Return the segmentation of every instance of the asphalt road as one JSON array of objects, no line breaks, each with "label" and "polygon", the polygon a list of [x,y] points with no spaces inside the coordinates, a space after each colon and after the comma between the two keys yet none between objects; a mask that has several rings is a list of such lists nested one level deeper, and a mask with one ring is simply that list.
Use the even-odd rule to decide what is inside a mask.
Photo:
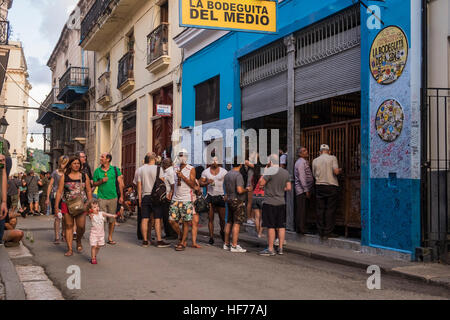
[{"label": "asphalt road", "polygon": [[[135,223],[132,219],[116,228],[115,239],[118,243],[114,246],[108,245],[100,250],[97,266],[89,263],[90,251],[87,232],[83,241],[84,249],[82,254],[74,253],[73,257],[64,257],[66,245],[62,244],[58,246],[53,244],[52,219],[48,217],[31,217],[20,221],[20,227],[32,230],[35,242],[23,241],[33,254],[34,263],[42,266],[50,278],[66,299],[90,300],[95,299],[191,299],[197,300],[216,299],[276,299],[404,299],[450,299],[450,293],[447,289],[382,274],[381,283],[381,290],[368,290],[366,284],[368,275],[362,269],[330,263],[292,254],[270,257],[261,257],[256,254],[262,248],[246,247],[250,252],[244,254],[225,252],[219,240],[213,247],[206,243],[207,238],[200,236],[201,249],[188,248],[183,252],[177,252],[172,248],[140,247],[135,235]],[[71,275],[65,272],[70,265],[79,266],[81,271],[81,289],[67,289],[67,279]]]}]

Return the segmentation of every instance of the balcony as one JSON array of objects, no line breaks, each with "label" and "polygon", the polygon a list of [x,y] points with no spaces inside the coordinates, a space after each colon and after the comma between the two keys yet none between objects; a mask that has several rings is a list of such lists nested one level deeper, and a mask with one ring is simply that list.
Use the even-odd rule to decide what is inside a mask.
[{"label": "balcony", "polygon": [[102,105],[104,106],[108,105],[111,101],[110,80],[110,72],[104,72],[98,79],[98,98],[97,102]]},{"label": "balcony", "polygon": [[0,21],[0,45],[7,45],[8,43],[10,33],[9,22],[10,21]]},{"label": "balcony", "polygon": [[65,104],[57,98],[59,92],[58,88],[53,88],[47,96],[40,108],[38,118],[36,122],[44,125],[48,125],[51,121],[56,115],[56,114],[48,110],[63,110],[67,108],[69,104]]},{"label": "balcony", "polygon": [[168,35],[169,23],[163,23],[150,33],[147,37],[147,70],[155,74],[155,73],[159,72],[165,68],[170,64],[170,58],[168,50]]},{"label": "balcony", "polygon": [[58,99],[67,103],[71,103],[76,100],[81,98],[89,89],[88,68],[74,67],[69,67],[68,69],[60,79],[59,82],[59,87],[60,91],[57,97]]},{"label": "balcony", "polygon": [[102,49],[105,42],[108,42],[117,31],[122,29],[125,24],[129,22],[130,17],[144,5],[146,5],[146,1],[138,0],[95,0],[92,6],[84,18],[81,23],[81,27],[80,44],[83,49],[91,51],[98,51]]},{"label": "balcony", "polygon": [[128,91],[133,88],[135,84],[133,68],[134,68],[134,54],[132,51],[128,51],[119,61],[118,72],[118,79],[117,88],[122,92]]}]

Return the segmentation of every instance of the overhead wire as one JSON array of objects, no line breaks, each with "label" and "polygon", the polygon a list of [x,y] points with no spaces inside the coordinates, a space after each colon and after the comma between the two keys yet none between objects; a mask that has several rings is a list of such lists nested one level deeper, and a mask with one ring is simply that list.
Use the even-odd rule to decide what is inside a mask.
[{"label": "overhead wire", "polygon": [[[75,121],[84,122],[97,122],[101,120],[99,119],[92,120],[88,119],[81,119],[68,116],[62,114],[52,109],[47,107],[43,107],[41,102],[40,102],[29,94],[11,75],[7,70],[4,65],[0,62],[1,67],[13,82],[22,92],[36,103],[42,107],[36,108],[33,109],[40,110],[45,110],[52,113],[64,118]],[[65,112],[72,112],[75,110],[68,110]],[[121,111],[117,111],[116,113],[122,113]],[[103,113],[100,110],[99,113]],[[29,108],[34,108],[32,107],[26,107]]]}]

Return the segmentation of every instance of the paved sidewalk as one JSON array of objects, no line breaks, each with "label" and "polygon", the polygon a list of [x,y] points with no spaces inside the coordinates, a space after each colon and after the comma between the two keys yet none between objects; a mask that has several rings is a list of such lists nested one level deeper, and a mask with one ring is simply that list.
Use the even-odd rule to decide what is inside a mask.
[{"label": "paved sidewalk", "polygon": [[31,252],[21,242],[19,247],[6,248],[0,245],[0,277],[4,282],[4,294],[2,294],[2,287],[0,283],[0,301],[2,297],[6,300],[63,300],[61,293],[53,284],[47,276],[43,268],[39,266],[34,265]]},{"label": "paved sidewalk", "polygon": [[[377,252],[362,246],[357,241],[347,240],[342,238],[330,239],[327,241],[321,241],[318,236],[307,235],[300,239],[297,234],[291,233],[286,238],[287,243],[283,250],[287,253],[297,254],[320,260],[367,269],[370,265],[375,265],[379,266],[382,273],[399,276],[413,280],[425,282],[429,284],[441,286],[450,289],[450,265],[446,265],[437,263],[429,263],[413,262],[406,260],[406,257],[402,257],[393,253],[393,257],[382,255],[370,254],[366,252]],[[239,242],[258,247],[262,249],[267,246],[267,239],[265,235],[261,238],[257,237],[253,227],[246,224],[240,229]],[[203,216],[200,222],[199,235],[209,236],[207,221]],[[219,232],[218,217],[215,217],[215,223],[214,234],[216,242],[222,242]]]}]

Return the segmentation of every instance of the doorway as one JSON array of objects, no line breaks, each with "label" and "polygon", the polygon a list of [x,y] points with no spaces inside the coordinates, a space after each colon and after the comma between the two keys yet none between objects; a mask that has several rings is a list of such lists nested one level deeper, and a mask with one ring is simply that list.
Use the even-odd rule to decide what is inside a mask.
[{"label": "doorway", "polygon": [[[300,110],[301,133],[300,144],[309,150],[309,162],[312,167],[312,160],[318,157],[321,144],[328,144],[332,155],[337,157],[339,166],[343,169],[343,174],[339,176],[340,194],[338,208],[335,215],[336,225],[336,232],[347,237],[360,237],[361,224],[360,201],[360,193],[361,157],[360,142],[361,138],[360,131],[360,92],[356,92],[299,106]],[[316,219],[314,198],[309,203],[307,216],[308,223],[315,224]]]},{"label": "doorway", "polygon": [[122,137],[122,173],[124,177],[124,182],[125,186],[132,184],[136,167],[136,106],[136,102],[133,102],[132,104],[122,109],[124,111],[131,111],[130,113],[126,113],[123,118]]},{"label": "doorway", "polygon": [[162,88],[155,94],[153,96],[153,137],[152,142],[153,150],[156,154],[161,156],[165,153],[166,156],[170,157],[172,149],[172,143],[171,139],[173,124],[173,119],[172,115],[168,116],[157,116],[157,104],[165,105],[169,105],[173,108],[173,88],[171,85]]}]

